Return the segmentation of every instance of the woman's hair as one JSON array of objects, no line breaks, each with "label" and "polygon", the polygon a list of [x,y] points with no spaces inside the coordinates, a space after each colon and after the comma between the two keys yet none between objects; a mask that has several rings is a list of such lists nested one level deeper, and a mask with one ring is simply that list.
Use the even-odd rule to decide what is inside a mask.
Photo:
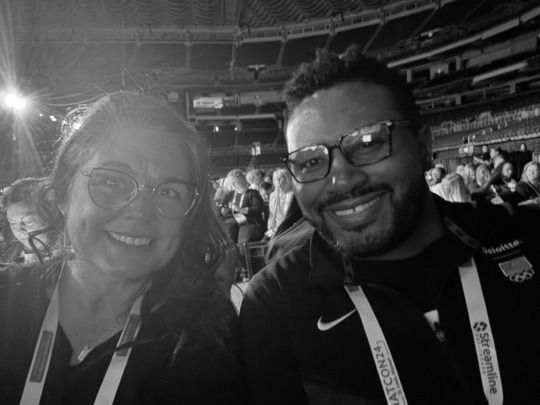
[{"label": "woman's hair", "polygon": [[246,179],[250,185],[252,185],[256,187],[259,187],[263,180],[262,175],[260,171],[256,169],[252,169],[246,173]]},{"label": "woman's hair", "polygon": [[234,181],[235,182],[242,184],[246,187],[249,187],[249,184],[246,178],[246,177],[241,169],[233,169],[228,173],[225,181],[229,184],[232,190],[234,190],[233,185]]},{"label": "woman's hair", "polygon": [[536,167],[540,169],[540,163],[534,161],[530,161],[524,166],[521,177],[521,181],[531,184],[530,183],[529,179],[527,177],[527,172],[528,168],[532,166],[538,166]]},{"label": "woman's hair", "polygon": [[[273,174],[273,177],[274,183],[277,179],[281,178],[285,178],[287,182],[288,186],[288,190],[284,190],[280,187],[281,191],[283,191],[287,192],[292,190],[292,177],[290,173],[286,170],[281,168],[275,170]],[[275,185],[276,189],[279,187]]]},{"label": "woman's hair", "polygon": [[[211,292],[215,284],[213,273],[223,258],[226,244],[226,239],[215,215],[211,196],[208,169],[208,152],[203,140],[185,121],[181,116],[165,103],[150,95],[127,92],[117,92],[103,97],[91,105],[80,107],[68,113],[67,122],[63,129],[63,138],[55,159],[46,195],[53,195],[56,206],[61,206],[69,200],[71,187],[75,176],[82,166],[91,159],[98,148],[109,136],[113,136],[112,130],[118,125],[134,125],[143,128],[170,132],[175,134],[178,141],[184,145],[189,154],[194,173],[193,180],[199,193],[194,206],[187,216],[183,228],[186,233],[189,229],[190,235],[184,238],[172,260],[163,268],[152,275],[152,285],[147,294],[146,302],[151,305],[169,298],[198,296],[203,291]],[[57,207],[48,213],[60,231],[64,229],[64,219]]]},{"label": "woman's hair", "polygon": [[301,209],[295,197],[293,197],[283,220],[278,226],[274,236],[269,242],[267,246],[267,252],[265,258],[267,262],[277,257],[282,257],[295,248],[301,245],[310,238],[314,231],[313,226],[308,223],[303,216]]},{"label": "woman's hair", "polygon": [[18,179],[9,186],[1,190],[0,199],[0,209],[5,213],[8,207],[12,204],[22,202],[26,202],[34,207],[37,205],[40,195],[39,188],[43,180],[42,178],[28,177],[26,178]]},{"label": "woman's hair", "polygon": [[463,179],[459,174],[455,173],[451,173],[443,178],[440,187],[442,194],[441,196],[446,200],[452,202],[470,202],[471,198],[469,190],[467,188]]},{"label": "woman's hair", "polygon": [[[43,178],[28,177],[26,178],[18,179],[9,186],[0,191],[0,211],[5,215],[9,206],[17,203],[24,202],[35,209],[37,215],[43,216],[39,208],[40,194],[43,183]],[[2,233],[7,243],[17,240],[16,239],[7,220],[2,224]]]},{"label": "woman's hair", "polygon": [[483,177],[485,178],[484,183],[480,186],[485,186],[489,181],[489,179],[491,175],[489,168],[485,165],[483,164],[481,164],[477,167],[476,172],[476,181],[479,185],[478,180],[480,179],[482,172],[485,176]]}]

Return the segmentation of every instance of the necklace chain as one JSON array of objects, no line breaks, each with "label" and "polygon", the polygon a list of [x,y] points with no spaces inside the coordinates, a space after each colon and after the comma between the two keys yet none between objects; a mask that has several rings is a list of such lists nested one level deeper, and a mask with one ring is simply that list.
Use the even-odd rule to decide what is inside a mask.
[{"label": "necklace chain", "polygon": [[77,357],[78,361],[82,362],[86,357],[89,353],[102,343],[118,326],[122,324],[122,323],[127,317],[128,312],[124,312],[121,316],[117,318],[113,325],[98,338],[95,342],[90,345],[85,345]]}]

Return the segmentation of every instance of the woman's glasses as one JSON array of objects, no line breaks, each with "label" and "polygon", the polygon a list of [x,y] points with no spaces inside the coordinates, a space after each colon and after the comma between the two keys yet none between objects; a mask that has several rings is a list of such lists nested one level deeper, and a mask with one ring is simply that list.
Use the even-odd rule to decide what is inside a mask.
[{"label": "woman's glasses", "polygon": [[136,199],[139,192],[146,188],[150,189],[152,193],[152,202],[158,213],[165,218],[171,219],[180,218],[188,214],[193,207],[199,193],[196,186],[180,182],[166,182],[151,188],[147,185],[139,184],[133,177],[119,170],[103,168],[95,168],[88,172],[82,172],[83,175],[89,178],[88,183],[88,192],[93,202],[100,207],[109,210],[118,210],[127,206]]},{"label": "woman's glasses", "polygon": [[413,121],[403,121],[389,120],[371,124],[357,128],[341,136],[336,144],[332,146],[321,144],[307,146],[294,151],[282,158],[289,171],[298,183],[308,183],[323,179],[328,175],[331,165],[331,153],[333,149],[338,148],[350,164],[357,167],[373,164],[386,158],[391,155],[391,129],[395,126],[404,127],[414,125]]}]

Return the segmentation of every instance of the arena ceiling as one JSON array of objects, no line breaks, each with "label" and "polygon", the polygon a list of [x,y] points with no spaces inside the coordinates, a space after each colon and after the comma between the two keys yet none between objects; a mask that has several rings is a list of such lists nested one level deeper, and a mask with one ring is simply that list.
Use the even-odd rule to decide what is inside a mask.
[{"label": "arena ceiling", "polygon": [[[245,36],[261,30],[270,30],[296,24],[302,25],[353,16],[393,4],[411,2],[412,0],[276,0],[3,0],[0,4],[0,27],[1,33],[0,66],[4,83],[13,83],[46,97],[64,97],[56,104],[62,105],[81,101],[103,92],[120,88],[177,90],[194,84],[213,85],[219,76],[235,75],[235,80],[251,77],[246,65],[239,63],[234,53]],[[289,74],[279,66],[273,71],[278,71],[278,82]],[[228,54],[225,59],[215,53]],[[277,47],[271,46],[269,52],[274,52]]]},{"label": "arena ceiling", "polygon": [[203,26],[207,27],[247,25],[254,27],[265,27],[330,17],[336,13],[355,13],[363,10],[381,7],[391,2],[390,0],[16,0],[12,4],[16,9],[16,13],[35,28],[58,27],[119,28],[152,26],[156,28],[161,27],[174,27]]}]

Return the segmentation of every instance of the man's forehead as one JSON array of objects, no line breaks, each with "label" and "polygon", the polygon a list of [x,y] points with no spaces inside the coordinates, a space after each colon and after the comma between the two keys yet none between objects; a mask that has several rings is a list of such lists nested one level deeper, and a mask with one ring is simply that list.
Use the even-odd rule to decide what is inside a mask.
[{"label": "man's forehead", "polygon": [[332,87],[320,90],[303,100],[292,112],[288,120],[286,131],[287,143],[290,151],[302,146],[312,143],[310,140],[313,134],[322,130],[332,138],[334,133],[340,134],[359,126],[383,120],[399,118],[398,110],[395,105],[392,93],[384,87],[377,84],[358,82],[351,83],[341,83]]}]

